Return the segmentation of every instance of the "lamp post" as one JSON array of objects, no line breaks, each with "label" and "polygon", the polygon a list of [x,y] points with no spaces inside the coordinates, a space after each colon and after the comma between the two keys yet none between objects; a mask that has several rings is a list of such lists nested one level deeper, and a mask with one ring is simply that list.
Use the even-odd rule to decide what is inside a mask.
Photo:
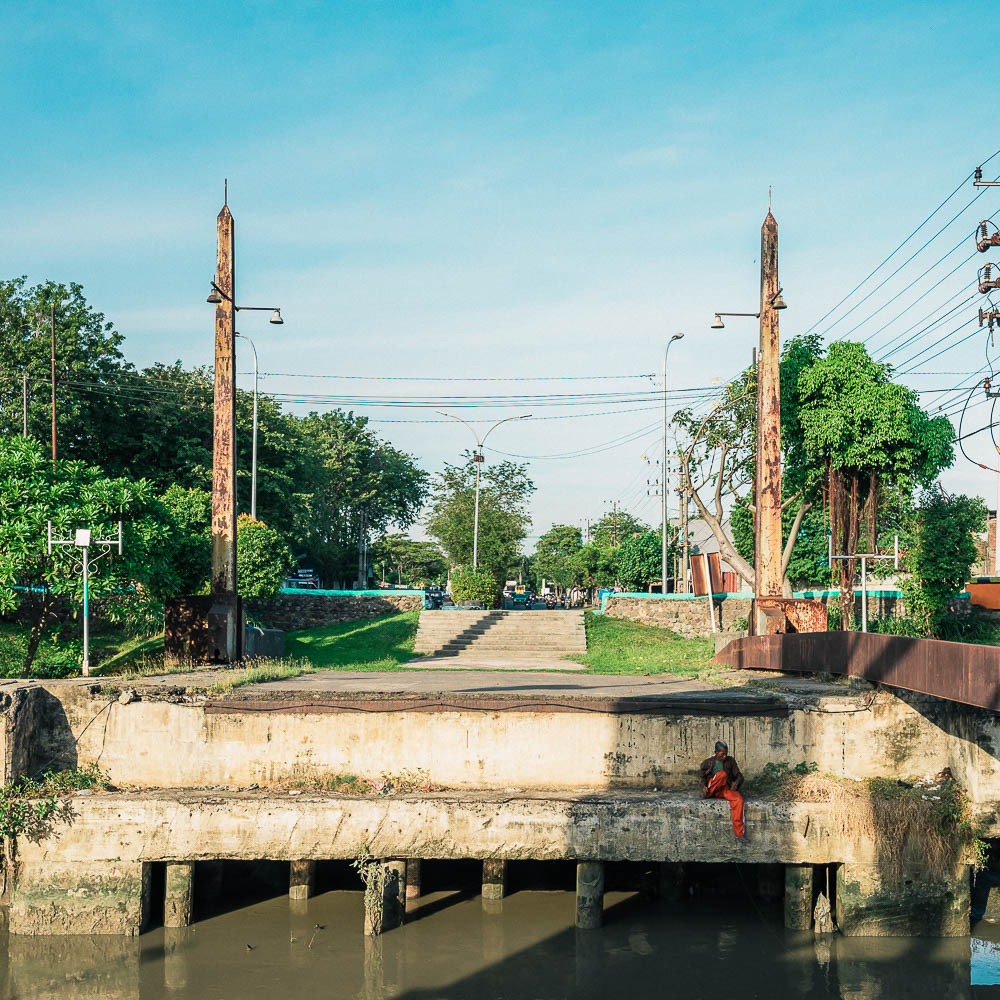
[{"label": "lamp post", "polygon": [[484,461],[483,448],[485,441],[493,430],[507,422],[531,418],[531,414],[522,415],[505,418],[492,425],[480,439],[476,430],[471,424],[459,417],[442,411],[436,411],[440,415],[454,419],[465,425],[473,434],[476,441],[476,450],[472,456],[476,466],[473,553],[473,569],[478,567],[478,533],[479,511],[480,477],[480,464]]},{"label": "lamp post", "polygon": [[684,334],[679,332],[670,338],[666,345],[664,354],[663,395],[662,446],[662,465],[661,486],[662,508],[662,525],[661,594],[666,594],[667,564],[667,551],[668,547],[667,538],[668,517],[667,504],[667,428],[668,424],[667,411],[667,361],[670,348],[672,343],[683,338]]},{"label": "lamp post", "polygon": [[252,469],[251,492],[251,518],[256,520],[257,478],[257,440],[258,418],[258,360],[255,345],[252,339],[236,331],[235,336],[247,341],[253,353],[254,365],[253,409],[252,422]]},{"label": "lamp post", "polygon": [[[54,546],[68,547],[68,554],[81,570],[83,589],[83,647],[82,676],[89,676],[89,580],[90,570],[99,559],[107,555],[116,547],[120,556],[123,552],[122,522],[118,521],[118,534],[116,539],[100,539],[92,538],[92,529],[77,528],[72,539],[57,539],[52,537],[52,522],[48,521],[48,537],[47,552],[51,557]],[[100,550],[97,555],[91,556],[90,549],[96,546]]]}]

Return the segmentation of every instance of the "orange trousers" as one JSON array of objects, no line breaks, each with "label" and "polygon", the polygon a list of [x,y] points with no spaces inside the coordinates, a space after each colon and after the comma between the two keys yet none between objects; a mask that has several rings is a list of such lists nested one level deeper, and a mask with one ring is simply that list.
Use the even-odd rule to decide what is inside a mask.
[{"label": "orange trousers", "polygon": [[743,837],[745,833],[744,810],[744,799],[739,792],[728,787],[726,773],[722,770],[710,776],[707,787],[708,797],[727,799],[731,809],[733,829],[736,837]]}]

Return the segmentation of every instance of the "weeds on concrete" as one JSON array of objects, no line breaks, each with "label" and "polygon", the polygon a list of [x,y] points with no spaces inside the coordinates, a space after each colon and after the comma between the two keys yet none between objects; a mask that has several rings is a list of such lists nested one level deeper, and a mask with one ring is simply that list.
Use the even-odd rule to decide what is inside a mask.
[{"label": "weeds on concrete", "polygon": [[923,865],[932,877],[945,878],[953,872],[956,864],[970,864],[978,871],[986,864],[986,844],[977,836],[966,792],[947,769],[932,777],[914,778],[906,781],[881,777],[855,781],[819,774],[816,764],[803,762],[797,765],[770,762],[746,784],[747,793],[789,801],[834,803],[843,834],[871,840],[875,845],[880,862],[897,877],[905,864]]},{"label": "weeds on concrete", "polygon": [[429,781],[429,774],[421,768],[416,770],[405,770],[397,774],[384,772],[377,778],[366,778],[348,774],[321,776],[305,779],[297,779],[287,783],[286,787],[308,791],[338,793],[350,795],[387,797],[393,795],[414,792],[430,792],[438,789]]},{"label": "weeds on concrete", "polygon": [[216,683],[206,690],[211,694],[227,694],[239,687],[272,681],[283,680],[314,672],[317,668],[305,658],[293,659],[261,658],[251,662],[249,666],[224,672]]},{"label": "weeds on concrete", "polygon": [[85,767],[54,772],[46,771],[39,780],[23,776],[0,786],[0,838],[12,840],[18,836],[38,837],[44,834],[54,820],[66,811],[67,805],[60,800],[65,796],[79,790],[107,786],[109,777],[95,764]]}]

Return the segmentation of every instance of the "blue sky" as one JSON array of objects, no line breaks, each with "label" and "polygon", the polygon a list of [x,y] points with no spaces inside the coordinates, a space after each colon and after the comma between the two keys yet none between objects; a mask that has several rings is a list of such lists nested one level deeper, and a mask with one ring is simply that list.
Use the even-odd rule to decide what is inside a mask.
[{"label": "blue sky", "polygon": [[[749,360],[756,325],[733,320],[722,333],[708,329],[713,310],[756,310],[759,232],[771,184],[780,231],[783,338],[810,327],[995,149],[988,65],[975,38],[991,19],[986,4],[816,5],[481,3],[6,4],[0,11],[0,89],[5,155],[0,158],[0,274],[81,281],[90,300],[125,333],[132,361],[211,362],[212,309],[203,302],[214,267],[214,222],[227,176],[238,239],[238,290],[242,301],[283,306],[283,328],[249,316],[242,329],[256,340],[262,370],[320,374],[460,377],[584,376],[658,371],[665,337],[682,329],[686,338],[671,350],[673,386],[703,386],[731,376]],[[535,529],[599,516],[612,498],[654,520],[657,501],[645,497],[643,456],[656,447],[654,433],[589,458],[533,461]],[[499,430],[489,443],[512,452],[548,455],[618,438],[655,422],[656,411],[577,419],[525,421]],[[980,216],[1000,209],[1000,189],[985,195],[895,278],[832,332],[848,330],[962,239]],[[472,442],[460,425],[375,424],[433,471]],[[432,392],[431,385],[267,378],[265,388],[288,392]],[[877,337],[882,343],[972,281],[979,258],[965,265]],[[933,372],[972,372],[985,362],[978,335],[929,363]],[[964,248],[855,334],[869,335],[962,259]],[[960,459],[945,485],[993,498],[993,477]],[[536,391],[608,391],[608,382],[538,383]],[[949,388],[961,375],[908,376],[918,388]],[[939,217],[941,225],[976,194],[968,185]],[[372,419],[421,418],[422,412],[369,409]],[[987,434],[969,446],[974,458],[989,457]],[[480,392],[482,384],[454,383],[447,392]],[[520,392],[522,384],[494,383],[491,392]],[[498,408],[477,414],[482,420],[518,411]],[[589,411],[540,407],[538,415]],[[609,388],[651,388],[639,380]]]}]

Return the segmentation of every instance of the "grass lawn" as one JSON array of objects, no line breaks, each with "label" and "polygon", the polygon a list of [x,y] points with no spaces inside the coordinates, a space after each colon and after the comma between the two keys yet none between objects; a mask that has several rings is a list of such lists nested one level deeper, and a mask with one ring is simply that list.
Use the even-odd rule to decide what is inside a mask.
[{"label": "grass lawn", "polygon": [[664,628],[644,625],[587,611],[585,617],[588,651],[585,655],[573,657],[575,661],[585,664],[592,673],[609,674],[668,674],[685,678],[705,678],[721,669],[710,662],[714,654],[711,640],[706,638],[685,639]]},{"label": "grass lawn", "polygon": [[292,632],[286,636],[286,657],[307,660],[317,669],[369,671],[387,671],[398,670],[415,655],[413,649],[419,614],[418,610]]}]

